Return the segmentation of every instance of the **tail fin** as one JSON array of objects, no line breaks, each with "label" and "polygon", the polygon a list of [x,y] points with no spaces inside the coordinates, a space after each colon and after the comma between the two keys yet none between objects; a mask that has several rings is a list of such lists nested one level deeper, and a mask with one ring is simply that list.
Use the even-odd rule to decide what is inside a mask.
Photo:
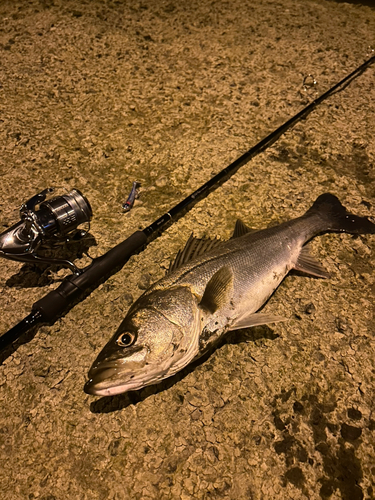
[{"label": "tail fin", "polygon": [[375,233],[375,225],[369,218],[357,216],[347,211],[336,196],[330,193],[326,193],[319,196],[311,207],[306,213],[306,215],[311,215],[315,214],[319,215],[326,225],[326,231],[345,232],[352,234],[360,234]]}]

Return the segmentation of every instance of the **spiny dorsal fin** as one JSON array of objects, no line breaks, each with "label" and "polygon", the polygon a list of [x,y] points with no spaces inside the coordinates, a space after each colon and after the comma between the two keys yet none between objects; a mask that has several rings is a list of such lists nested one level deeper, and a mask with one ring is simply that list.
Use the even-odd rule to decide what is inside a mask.
[{"label": "spiny dorsal fin", "polygon": [[240,237],[251,232],[256,231],[255,229],[251,228],[246,225],[239,219],[237,219],[232,237],[231,238],[231,239]]},{"label": "spiny dorsal fin", "polygon": [[309,246],[305,245],[307,246],[302,247],[301,251],[298,257],[296,265],[293,267],[297,270],[317,277],[325,278],[329,278],[330,275],[325,269],[310,253]]},{"label": "spiny dorsal fin", "polygon": [[198,306],[212,314],[213,314],[227,303],[230,297],[231,292],[233,289],[233,274],[230,268],[226,266],[224,266],[217,271],[211,278],[207,284],[204,293]]},{"label": "spiny dorsal fin", "polygon": [[191,234],[184,248],[178,252],[175,258],[171,263],[169,269],[167,273],[168,274],[195,258],[208,252],[214,248],[222,242],[217,239],[202,239],[196,238]]}]

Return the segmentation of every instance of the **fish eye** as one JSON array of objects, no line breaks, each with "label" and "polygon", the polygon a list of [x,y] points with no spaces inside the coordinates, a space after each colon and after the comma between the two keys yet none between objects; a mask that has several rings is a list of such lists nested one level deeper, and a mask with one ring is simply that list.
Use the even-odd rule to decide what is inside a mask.
[{"label": "fish eye", "polygon": [[116,341],[117,344],[122,347],[127,347],[133,344],[135,340],[136,336],[133,333],[129,332],[124,332],[120,334]]}]

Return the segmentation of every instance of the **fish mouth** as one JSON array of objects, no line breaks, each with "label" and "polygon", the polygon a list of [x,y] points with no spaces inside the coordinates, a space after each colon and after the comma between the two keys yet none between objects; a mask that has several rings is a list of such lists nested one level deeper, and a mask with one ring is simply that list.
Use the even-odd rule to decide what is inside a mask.
[{"label": "fish mouth", "polygon": [[132,390],[136,390],[141,387],[135,380],[132,384],[131,375],[127,374],[126,381],[119,377],[120,374],[116,368],[107,368],[98,372],[84,384],[84,391],[86,394],[98,396],[113,396]]},{"label": "fish mouth", "polygon": [[123,369],[114,363],[108,363],[108,366],[101,366],[89,372],[89,380],[85,383],[84,392],[91,395],[102,396],[111,396],[132,390],[136,390],[142,387],[142,386],[136,378],[135,370]]},{"label": "fish mouth", "polygon": [[148,351],[145,347],[139,354],[139,359],[136,361],[130,361],[122,358],[105,360],[94,363],[90,369],[88,375],[89,380],[84,384],[84,393],[97,396],[112,396],[127,392],[141,389],[145,386],[156,382],[162,378],[163,374],[160,369],[160,366],[147,363],[146,356]]}]

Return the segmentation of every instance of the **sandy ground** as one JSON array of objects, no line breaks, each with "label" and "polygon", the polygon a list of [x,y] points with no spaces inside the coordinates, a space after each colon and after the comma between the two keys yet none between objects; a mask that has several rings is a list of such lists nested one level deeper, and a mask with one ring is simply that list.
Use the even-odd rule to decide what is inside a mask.
[{"label": "sandy ground", "polygon": [[[326,235],[313,240],[313,252],[332,274],[330,281],[291,274],[267,303],[265,310],[288,317],[287,322],[234,335],[207,359],[159,386],[108,399],[87,396],[82,389],[91,363],[123,318],[131,302],[164,273],[171,259],[191,234],[229,238],[237,218],[258,229],[302,214],[321,192],[334,192],[350,210],[365,216],[375,212],[374,66],[341,91],[326,102],[199,204],[53,325],[40,327],[30,341],[19,346],[0,365],[0,471],[1,497],[6,500],[125,499],[307,499],[357,500],[374,498],[375,457],[374,370],[375,350],[373,304],[375,290],[373,236]],[[316,94],[302,90],[303,77],[311,72],[318,82],[319,95],[365,61],[367,46],[374,42],[375,16],[370,7],[317,0],[127,1],[1,1],[0,6],[0,230],[19,220],[20,204],[46,187],[55,186],[59,195],[78,187],[90,200],[94,214],[91,232],[97,243],[89,252],[97,257],[138,229],[146,226],[306,105]],[[28,314],[34,302],[59,284],[65,271],[1,260],[0,291],[1,333]],[[134,179],[142,183],[141,197],[127,216],[121,208]]]}]

